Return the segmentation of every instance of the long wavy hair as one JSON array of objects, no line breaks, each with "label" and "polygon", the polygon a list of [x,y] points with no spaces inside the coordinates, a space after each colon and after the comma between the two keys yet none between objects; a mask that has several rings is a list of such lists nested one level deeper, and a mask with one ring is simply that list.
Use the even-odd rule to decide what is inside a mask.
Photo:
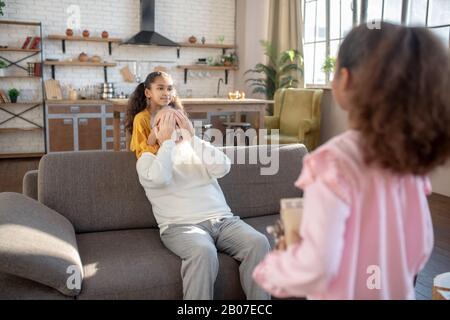
[{"label": "long wavy hair", "polygon": [[349,112],[350,120],[362,134],[363,142],[363,152],[366,163],[373,164],[400,174],[410,174],[423,175],[428,173],[438,166],[444,164],[450,155],[450,75],[448,49],[426,28],[400,26],[382,22],[380,29],[371,30],[365,25],[358,26],[350,32],[342,44],[338,56],[338,68],[347,68],[353,78],[350,97],[351,103]]},{"label": "long wavy hair", "polygon": [[[139,113],[144,110],[148,107],[148,100],[145,94],[145,89],[151,89],[151,84],[155,82],[158,77],[162,77],[166,78],[171,79],[170,75],[164,72],[159,71],[157,72],[152,72],[146,77],[145,81],[139,84],[129,98],[126,116],[125,125],[125,129],[131,134],[133,130],[133,124],[135,116]],[[179,98],[175,94],[175,96],[169,105],[170,106],[177,109],[185,111]]]}]

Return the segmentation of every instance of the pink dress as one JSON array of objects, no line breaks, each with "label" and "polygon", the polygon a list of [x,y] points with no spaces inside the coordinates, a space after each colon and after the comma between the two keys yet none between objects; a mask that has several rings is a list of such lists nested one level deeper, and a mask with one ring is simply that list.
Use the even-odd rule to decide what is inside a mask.
[{"label": "pink dress", "polygon": [[304,190],[304,214],[299,232],[303,240],[300,244],[290,246],[286,251],[273,251],[258,265],[253,274],[255,281],[268,292],[277,297],[305,297],[311,299],[415,299],[413,283],[414,276],[423,268],[431,253],[433,245],[433,232],[429,208],[426,197],[431,193],[431,186],[428,178],[410,175],[396,175],[380,168],[369,167],[363,163],[359,135],[357,131],[349,130],[305,157],[302,172],[295,185]]}]

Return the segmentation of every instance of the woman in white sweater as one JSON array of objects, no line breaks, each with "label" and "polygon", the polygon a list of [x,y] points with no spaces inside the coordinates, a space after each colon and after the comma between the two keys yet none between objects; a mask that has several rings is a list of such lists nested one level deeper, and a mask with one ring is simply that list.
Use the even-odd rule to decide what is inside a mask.
[{"label": "woman in white sweater", "polygon": [[137,162],[137,170],[140,181],[152,206],[160,231],[161,239],[165,246],[182,259],[181,275],[183,282],[183,299],[213,299],[214,285],[217,276],[219,264],[217,254],[218,250],[227,254],[240,262],[240,280],[247,299],[267,299],[271,297],[257,285],[252,278],[253,270],[269,251],[270,247],[267,238],[232,213],[227,203],[217,180],[229,172],[231,163],[229,158],[217,148],[195,136],[191,122],[182,112],[168,108],[160,111],[155,118],[155,134],[160,146],[156,155],[149,152],[143,153]]}]

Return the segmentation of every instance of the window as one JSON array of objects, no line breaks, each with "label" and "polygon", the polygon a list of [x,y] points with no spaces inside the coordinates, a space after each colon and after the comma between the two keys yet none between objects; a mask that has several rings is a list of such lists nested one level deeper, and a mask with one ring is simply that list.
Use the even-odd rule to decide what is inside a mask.
[{"label": "window", "polygon": [[386,21],[401,24],[429,27],[446,45],[450,47],[450,0],[328,0],[303,0],[304,28],[304,52],[305,74],[305,83],[309,85],[318,85],[325,84],[332,79],[332,74],[329,80],[322,70],[322,66],[327,56],[337,57],[339,45],[352,27],[362,21]]},{"label": "window", "polygon": [[355,6],[359,1],[353,0],[303,0],[304,8],[303,12],[304,16],[304,50],[305,72],[305,83],[310,84],[323,84],[327,83],[326,74],[321,70],[327,56],[336,57],[340,44],[347,34],[357,22],[357,18]]}]

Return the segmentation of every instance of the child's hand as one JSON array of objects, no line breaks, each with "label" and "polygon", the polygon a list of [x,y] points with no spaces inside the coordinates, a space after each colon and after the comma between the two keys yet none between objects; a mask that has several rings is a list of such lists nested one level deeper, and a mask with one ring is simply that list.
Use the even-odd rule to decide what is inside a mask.
[{"label": "child's hand", "polygon": [[157,125],[154,129],[155,131],[156,138],[160,145],[162,145],[164,141],[171,140],[172,136],[175,130],[175,125],[176,125],[174,113],[172,112],[168,112],[162,116],[159,126],[159,129]]},{"label": "child's hand", "polygon": [[153,146],[156,145],[157,141],[156,132],[156,127],[153,129],[152,129],[147,141],[147,143],[149,146]]},{"label": "child's hand", "polygon": [[178,126],[180,127],[183,139],[184,140],[188,140],[192,138],[194,136],[195,132],[191,122],[185,114],[178,110],[176,110],[175,113],[175,119]]}]

